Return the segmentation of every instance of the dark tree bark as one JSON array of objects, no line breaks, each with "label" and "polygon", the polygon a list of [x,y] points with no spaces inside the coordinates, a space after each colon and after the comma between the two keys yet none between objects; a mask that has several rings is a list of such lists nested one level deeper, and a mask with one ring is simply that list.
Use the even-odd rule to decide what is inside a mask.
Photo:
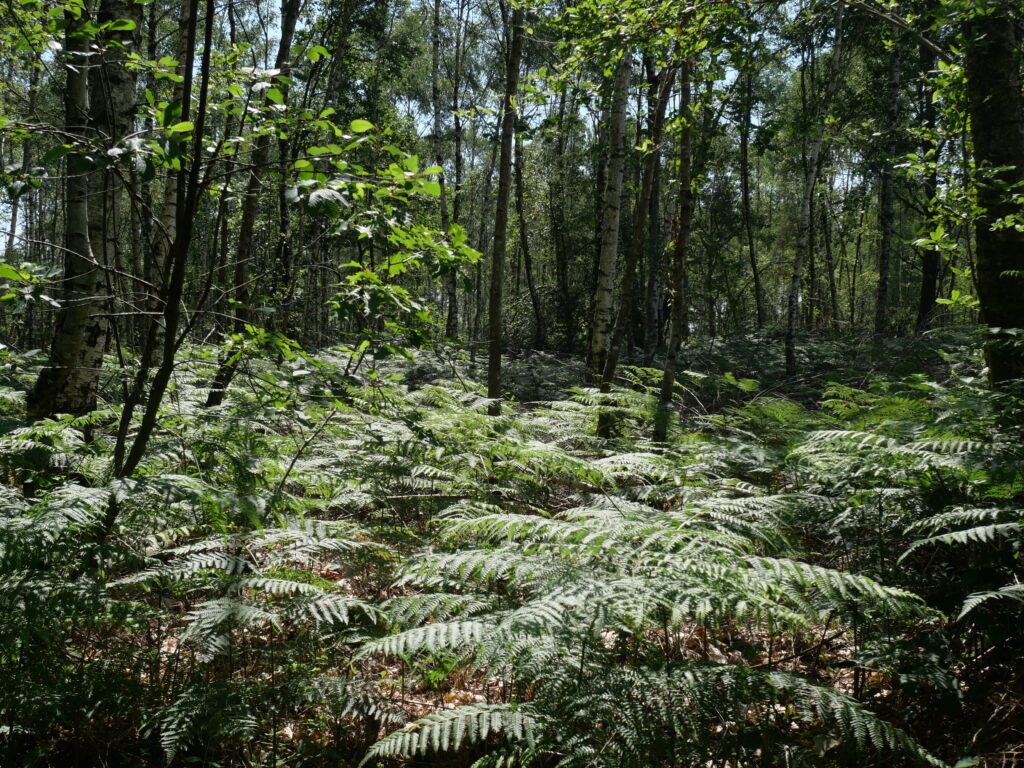
[{"label": "dark tree bark", "polygon": [[488,312],[489,327],[488,334],[488,362],[487,381],[488,397],[495,401],[490,410],[493,415],[500,413],[500,405],[497,401],[501,396],[502,326],[502,297],[509,211],[509,201],[512,183],[513,142],[516,115],[515,100],[518,84],[523,45],[523,27],[524,13],[522,7],[514,7],[511,17],[502,109],[496,209],[491,268],[491,279]]},{"label": "dark tree bark", "polygon": [[[206,0],[202,56],[198,70],[200,79],[191,143],[191,155],[179,171],[183,183],[179,184],[175,238],[170,251],[166,287],[162,296],[162,326],[165,339],[156,356],[156,334],[151,326],[139,368],[119,420],[113,459],[113,469],[115,477],[130,477],[139,466],[156,425],[160,407],[175,367],[175,357],[187,331],[179,333],[182,315],[181,307],[190,248],[194,234],[199,203],[201,171],[203,167],[203,140],[205,135],[210,81],[210,63],[215,11],[213,0]],[[192,100],[199,0],[188,0],[182,108],[181,115],[183,121],[190,121],[192,113]],[[117,501],[112,501],[102,528],[104,536],[112,530],[118,513]],[[135,409],[145,401],[141,422],[129,444],[129,431]]]},{"label": "dark tree bark", "polygon": [[887,88],[885,155],[882,160],[883,164],[880,187],[880,237],[878,261],[879,276],[876,293],[874,324],[874,335],[879,336],[886,335],[888,324],[889,285],[894,229],[895,199],[895,174],[894,167],[897,148],[900,86],[899,47],[895,44],[891,52]]},{"label": "dark tree bark", "polygon": [[514,162],[515,180],[515,201],[519,225],[520,245],[523,257],[525,275],[534,317],[534,337],[533,342],[536,349],[544,349],[547,345],[545,327],[545,320],[534,273],[533,263],[529,240],[529,225],[525,212],[525,196],[523,167],[525,162],[521,135],[517,130],[515,138],[515,158]]},{"label": "dark tree bark", "polygon": [[825,326],[832,329],[838,325],[840,318],[838,291],[835,263],[833,252],[831,210],[828,197],[824,197],[819,206],[821,213],[821,229],[829,296],[828,315],[825,319]]},{"label": "dark tree bark", "polygon": [[1013,201],[1013,194],[1020,194],[1024,183],[1024,98],[1021,79],[1021,56],[1015,36],[1014,2],[990,3],[991,12],[973,19],[968,25],[966,64],[970,116],[976,166],[978,170],[977,201],[982,213],[977,219],[975,232],[977,281],[982,319],[989,329],[985,352],[990,383],[997,386],[1024,376],[1024,339],[1009,331],[1024,328],[1024,302],[1021,297],[1024,284],[1024,231],[1013,226],[997,226],[1008,217],[1021,217],[1021,205]]},{"label": "dark tree bark", "polygon": [[[661,74],[657,84],[657,95],[653,113],[650,117],[649,136],[652,145],[642,165],[639,195],[636,202],[629,246],[621,280],[618,306],[613,327],[604,356],[604,367],[601,371],[600,388],[602,392],[609,392],[614,379],[633,309],[637,268],[644,249],[648,219],[655,178],[660,160],[659,146],[661,142],[670,88],[675,76],[675,70],[667,67]],[[599,434],[607,437],[611,426],[609,416],[605,413],[599,423]]]},{"label": "dark tree bark", "polygon": [[[253,242],[257,215],[263,186],[262,178],[270,157],[271,135],[265,132],[257,138],[251,161],[245,195],[243,199],[235,256],[234,281],[235,308],[233,326],[235,333],[242,333],[251,316],[249,305],[251,301],[250,273],[254,256]],[[290,50],[301,4],[300,0],[281,0],[281,27],[275,67],[282,75],[288,75]],[[206,403],[207,408],[221,405],[227,389],[233,379],[240,361],[238,355],[229,355],[223,359],[211,383]],[[268,106],[272,103],[267,100],[264,105]]]},{"label": "dark tree bark", "polygon": [[[436,165],[443,169],[445,159],[443,150],[442,131],[442,113],[440,71],[441,33],[441,18],[442,0],[434,0],[432,25],[431,94],[433,113],[433,148]],[[457,332],[458,310],[457,274],[453,271],[445,280],[447,304],[446,329],[445,335],[453,338]],[[447,238],[450,228],[450,224],[445,175],[443,170],[438,174],[440,218],[442,234]]]},{"label": "dark tree bark", "polygon": [[564,85],[560,93],[554,150],[554,165],[549,186],[549,213],[552,236],[561,319],[565,334],[565,351],[573,352],[576,344],[575,296],[570,283],[570,257],[567,237],[568,223],[566,212],[565,159],[567,124],[567,97],[568,85]]},{"label": "dark tree bark", "polygon": [[744,98],[742,120],[740,130],[740,168],[742,216],[744,231],[747,242],[748,257],[751,270],[756,313],[756,329],[762,330],[766,321],[763,291],[754,234],[751,206],[749,158],[749,144],[751,129],[751,114],[753,107],[753,73],[749,71],[744,75]]},{"label": "dark tree bark", "polygon": [[643,364],[649,367],[653,362],[657,348],[662,338],[664,281],[665,263],[664,243],[665,237],[663,228],[661,195],[662,181],[662,168],[659,162],[654,181],[654,190],[651,196],[649,218],[650,223],[647,276],[645,288],[643,325]]},{"label": "dark tree bark", "polygon": [[801,286],[805,260],[810,249],[812,222],[812,203],[820,171],[822,151],[825,139],[826,121],[839,82],[840,60],[842,49],[842,32],[845,3],[838,3],[834,31],[830,76],[818,112],[814,136],[807,153],[807,163],[799,218],[796,248],[787,301],[787,318],[785,338],[785,362],[787,375],[797,374],[796,334],[799,317]]},{"label": "dark tree bark", "polygon": [[[922,44],[918,47],[921,73],[921,83],[919,100],[924,131],[921,148],[922,157],[931,158],[931,168],[925,176],[923,187],[924,204],[930,211],[934,205],[938,187],[936,164],[939,159],[935,156],[937,149],[935,138],[936,122],[936,112],[930,80],[930,73],[935,67],[935,55],[926,45]],[[924,247],[921,256],[922,276],[915,330],[919,335],[930,328],[935,313],[941,258],[939,250],[933,247]]]},{"label": "dark tree bark", "polygon": [[692,187],[693,139],[693,117],[690,113],[691,91],[691,66],[684,61],[680,69],[680,112],[685,118],[679,142],[678,169],[678,207],[673,234],[670,323],[665,363],[654,427],[654,440],[663,442],[667,436],[668,424],[675,384],[675,377],[680,347],[688,332],[687,259],[695,199]]}]

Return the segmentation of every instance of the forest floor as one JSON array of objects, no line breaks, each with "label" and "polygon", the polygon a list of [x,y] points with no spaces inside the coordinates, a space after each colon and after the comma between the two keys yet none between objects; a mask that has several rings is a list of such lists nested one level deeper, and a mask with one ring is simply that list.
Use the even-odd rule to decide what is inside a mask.
[{"label": "forest floor", "polygon": [[[83,420],[24,424],[21,392],[32,369],[9,365],[0,448],[8,479],[0,538],[1,596],[12,609],[0,633],[0,749],[5,765],[354,765],[368,753],[382,765],[401,755],[432,765],[675,765],[896,765],[989,756],[991,766],[1023,741],[1017,617],[997,591],[1019,580],[1020,435],[1004,427],[982,382],[975,337],[951,331],[920,340],[809,339],[801,350],[808,376],[784,378],[780,344],[753,337],[690,344],[668,442],[649,440],[660,370],[626,365],[622,386],[606,397],[585,386],[582,366],[548,354],[513,355],[504,369],[509,401],[489,417],[480,368],[463,349],[448,348],[345,375],[347,360],[335,354],[250,362],[222,407],[203,408],[209,355],[198,349],[182,364],[143,469],[132,480],[110,480],[112,408],[90,418],[92,437],[82,439]],[[116,535],[100,543],[88,533],[115,503],[119,512]],[[616,417],[611,440],[594,436],[600,413]]]}]

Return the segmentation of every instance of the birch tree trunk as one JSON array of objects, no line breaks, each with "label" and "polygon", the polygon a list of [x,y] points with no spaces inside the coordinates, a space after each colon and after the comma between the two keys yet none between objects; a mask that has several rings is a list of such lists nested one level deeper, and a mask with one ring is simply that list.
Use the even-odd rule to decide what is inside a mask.
[{"label": "birch tree trunk", "polygon": [[566,191],[565,179],[566,171],[565,153],[566,149],[566,137],[567,95],[568,85],[564,84],[560,93],[554,147],[554,160],[551,178],[548,187],[549,197],[548,202],[550,226],[552,231],[552,244],[554,252],[561,321],[564,327],[566,353],[575,351],[576,334],[575,319],[575,301],[576,295],[571,288],[570,279],[571,260],[567,238]]},{"label": "birch tree trunk", "polygon": [[86,414],[94,409],[104,346],[106,342],[102,269],[95,259],[89,239],[89,189],[92,175],[86,155],[91,137],[89,91],[89,39],[79,31],[91,21],[91,8],[85,7],[79,17],[66,11],[65,60],[67,79],[65,90],[65,129],[76,147],[67,157],[68,171],[65,198],[65,232],[63,236],[63,294],[50,349],[49,363],[41,372],[27,398],[29,416],[35,419],[44,419],[59,413]]},{"label": "birch tree trunk", "polygon": [[625,131],[628,88],[632,69],[630,52],[623,52],[615,71],[608,132],[609,152],[602,205],[601,236],[595,285],[593,327],[590,356],[595,374],[600,377],[604,371],[612,326],[612,309],[619,235],[622,190],[625,167]]},{"label": "birch tree trunk", "polygon": [[[654,111],[650,118],[650,140],[652,144],[642,166],[639,196],[635,206],[632,232],[621,282],[619,303],[615,316],[615,320],[605,353],[604,367],[601,371],[600,387],[602,392],[609,392],[616,370],[632,314],[635,292],[635,280],[638,264],[644,248],[650,205],[657,168],[660,162],[659,146],[661,142],[670,88],[675,76],[674,68],[665,68],[657,81],[657,94]],[[607,437],[611,426],[609,414],[601,414],[598,431],[601,436]]]}]

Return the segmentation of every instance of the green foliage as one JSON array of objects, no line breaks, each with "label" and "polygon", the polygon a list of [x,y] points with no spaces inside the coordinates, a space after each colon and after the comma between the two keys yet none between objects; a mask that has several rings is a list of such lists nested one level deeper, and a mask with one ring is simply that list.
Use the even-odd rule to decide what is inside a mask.
[{"label": "green foliage", "polygon": [[[351,352],[329,351],[279,361],[250,359],[221,407],[204,409],[205,368],[183,373],[137,477],[111,481],[105,415],[10,426],[1,446],[9,482],[35,489],[28,496],[8,489],[0,533],[1,596],[9,617],[0,630],[4,754],[20,761],[37,747],[54,756],[141,751],[170,764],[299,761],[312,766],[407,759],[436,765],[463,758],[485,765],[694,765],[719,760],[763,766],[940,765],[921,743],[947,758],[963,754],[931,729],[984,702],[986,687],[958,684],[972,642],[1006,638],[1021,601],[1014,556],[1020,537],[1018,444],[993,416],[992,396],[966,380],[877,377],[865,387],[833,380],[813,402],[747,392],[722,374],[687,376],[718,411],[685,411],[693,429],[656,446],[645,439],[653,410],[639,370],[632,390],[569,390],[566,397],[488,415],[488,402],[466,363],[424,353],[415,364],[382,361],[353,376]],[[1015,645],[1004,639],[1004,650],[969,668],[977,680],[1010,672]],[[599,414],[609,408],[620,416],[619,434],[608,442],[592,437]],[[112,507],[118,521],[108,536],[100,533]],[[0,402],[13,415],[22,404],[13,394]],[[694,394],[683,390],[679,406],[689,409]]]}]

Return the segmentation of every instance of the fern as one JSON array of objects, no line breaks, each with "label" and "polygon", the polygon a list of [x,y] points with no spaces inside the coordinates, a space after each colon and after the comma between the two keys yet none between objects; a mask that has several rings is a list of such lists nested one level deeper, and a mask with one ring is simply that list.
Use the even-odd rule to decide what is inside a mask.
[{"label": "fern", "polygon": [[541,721],[528,707],[503,704],[490,705],[465,705],[449,711],[438,712],[412,722],[373,745],[360,765],[365,765],[371,759],[382,757],[415,757],[433,751],[455,751],[465,744],[472,744],[485,741],[490,736],[501,734],[509,740],[521,742],[529,749],[536,744],[537,734],[541,729]]}]

